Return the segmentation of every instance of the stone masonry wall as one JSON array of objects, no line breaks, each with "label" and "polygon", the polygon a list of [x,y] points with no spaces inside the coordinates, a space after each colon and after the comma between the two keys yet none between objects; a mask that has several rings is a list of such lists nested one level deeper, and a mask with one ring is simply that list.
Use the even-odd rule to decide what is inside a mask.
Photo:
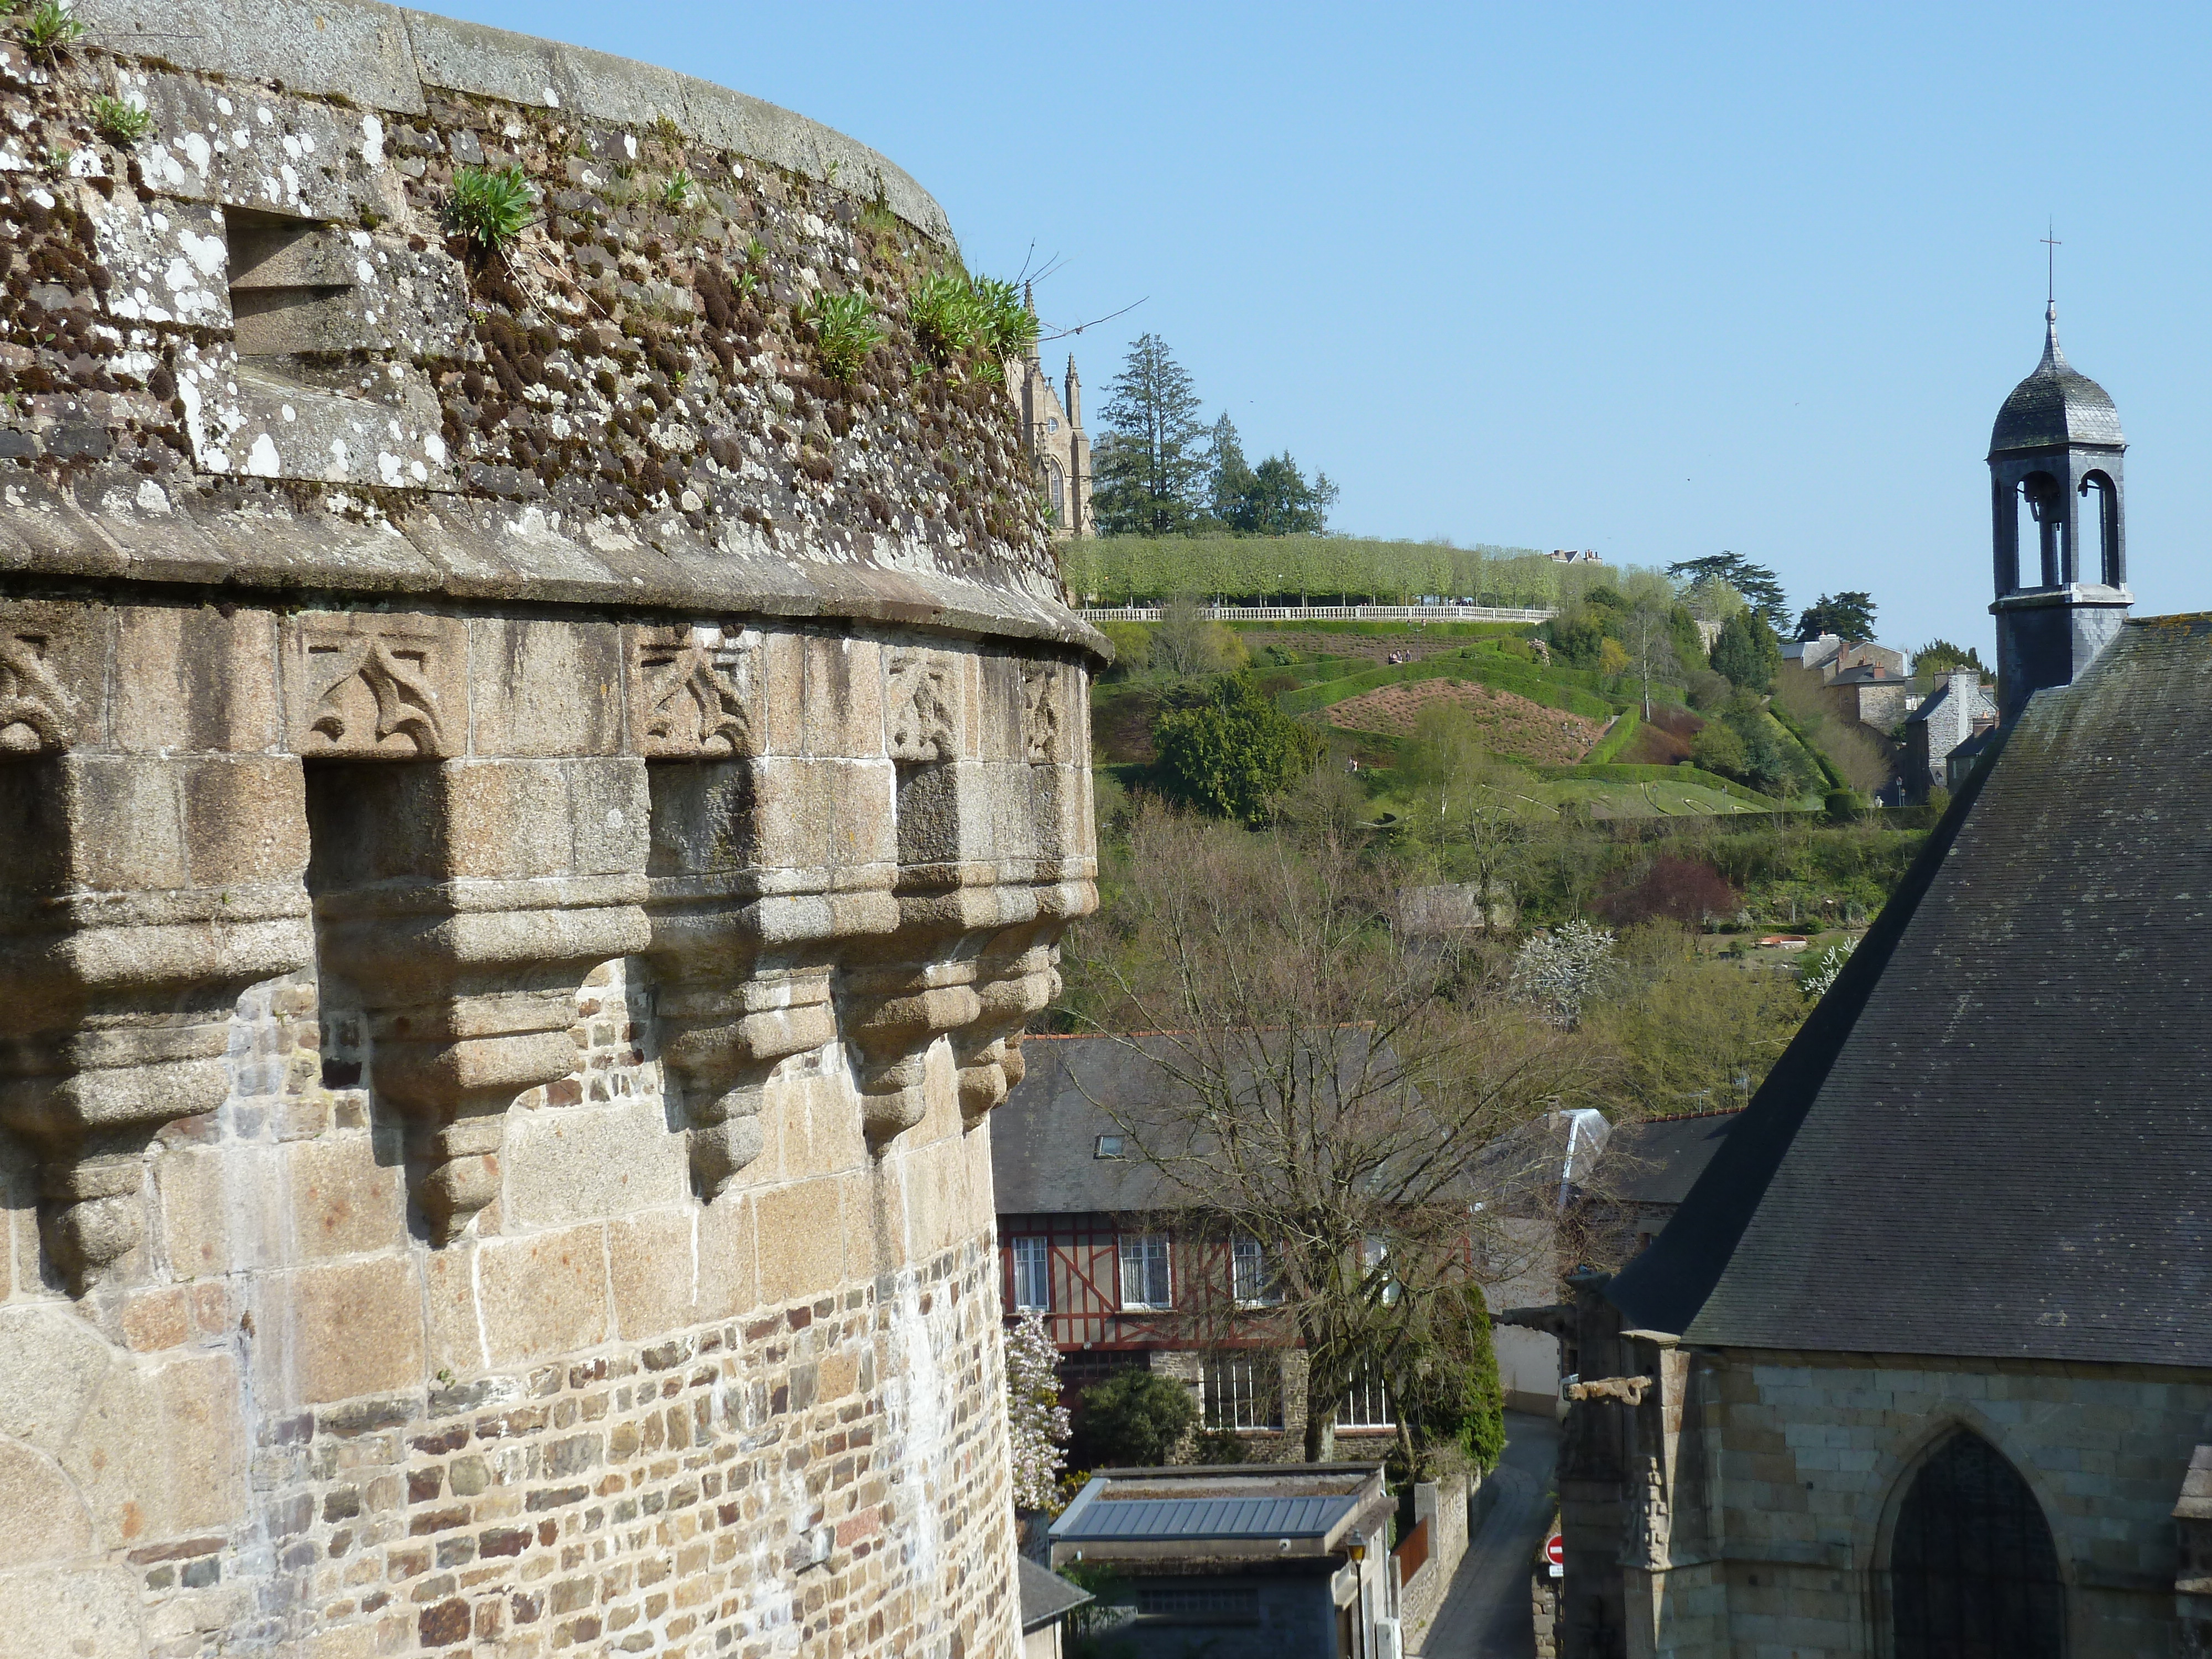
[{"label": "stone masonry wall", "polygon": [[[2160,1659],[2175,1650],[2178,1552],[2173,1509],[2212,1409],[2212,1377],[2181,1371],[1992,1361],[1972,1371],[1912,1358],[1741,1352],[1660,1356],[1645,1345],[1662,1381],[1638,1407],[1592,1401],[1574,1409],[1635,1419],[1626,1441],[1624,1516],[1610,1544],[1589,1529],[1593,1505],[1581,1501],[1582,1535],[1570,1533],[1562,1652],[1712,1656],[1769,1651],[1837,1658],[1886,1652],[1876,1571],[1897,1504],[1918,1458],[1959,1425],[1987,1438],[2027,1480],[2052,1530],[2069,1609],[2068,1652],[2088,1659]],[[1626,1625],[1602,1637],[1577,1590],[1578,1553],[1601,1547],[1626,1564]],[[1646,1449],[1657,1447],[1668,1474],[1655,1483],[1634,1475]],[[1654,1438],[1672,1408],[1683,1425]]]},{"label": "stone masonry wall", "polygon": [[[87,36],[51,53],[0,45],[0,1659],[602,1654],[994,1656],[1018,1650],[988,1119],[1022,1071],[1022,1026],[1053,997],[1058,933],[1095,903],[1086,679],[1103,643],[1066,610],[1002,366],[915,338],[908,295],[959,258],[936,204],[884,157],[781,110],[661,70],[358,0],[86,0]],[[535,222],[503,253],[471,251],[446,214],[458,169],[516,165],[537,194]],[[826,372],[813,302],[823,291],[870,295],[886,337],[849,380]],[[118,138],[107,97],[151,118],[145,136]]]}]

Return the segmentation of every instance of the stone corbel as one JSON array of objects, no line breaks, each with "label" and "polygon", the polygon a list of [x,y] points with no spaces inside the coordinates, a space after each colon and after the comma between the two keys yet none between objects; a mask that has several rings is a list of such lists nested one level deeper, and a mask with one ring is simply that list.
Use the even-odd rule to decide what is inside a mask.
[{"label": "stone corbel", "polygon": [[974,1024],[981,1016],[983,1004],[974,988],[975,964],[972,961],[944,961],[848,969],[846,981],[850,1009],[844,1034],[858,1052],[864,1130],[872,1141],[880,1144],[921,1123],[927,1109],[925,1083],[927,1051],[937,1038]]},{"label": "stone corbel", "polygon": [[977,979],[978,1018],[954,1036],[959,1100],[964,1126],[973,1127],[1000,1103],[1025,1073],[1020,1046],[1027,1023],[1049,1006],[1060,986],[1051,945],[1034,945],[1010,955],[985,956]]},{"label": "stone corbel", "polygon": [[589,763],[453,763],[419,768],[356,768],[343,799],[316,799],[316,864],[321,875],[326,811],[352,813],[388,845],[404,822],[422,826],[438,856],[428,869],[378,880],[373,856],[332,863],[325,878],[311,878],[325,969],[350,986],[368,1020],[373,1091],[407,1119],[407,1150],[416,1170],[416,1198],[435,1243],[453,1243],[498,1192],[498,1154],[514,1097],[575,1072],[575,992],[592,968],[646,948],[646,879],[641,872],[581,871],[515,878],[453,874],[467,865],[461,823],[494,823],[508,811],[560,811],[565,793],[579,817],[607,817],[606,793],[624,796],[635,823],[644,821],[644,790],[623,787],[624,779],[552,780],[553,787],[514,791],[510,772]]},{"label": "stone corbel", "polygon": [[296,763],[270,757],[115,751],[108,730],[110,613],[92,607],[25,601],[0,606],[0,1119],[37,1152],[46,1252],[78,1295],[98,1285],[142,1240],[144,1153],[164,1126],[216,1109],[228,1093],[229,1023],[238,998],[252,983],[299,969],[311,958],[307,896],[300,882],[306,848]]},{"label": "stone corbel", "polygon": [[313,760],[308,793],[314,853],[310,875],[324,971],[349,985],[368,1022],[374,1093],[406,1119],[416,1200],[434,1243],[453,1243],[495,1195],[506,1111],[519,1094],[569,1075],[578,1058],[571,1036],[576,989],[595,965],[643,949],[650,935],[643,908],[647,805],[642,761],[614,757],[461,761],[467,656],[464,626],[441,617],[352,613],[298,617],[287,632],[288,707],[295,745]]}]

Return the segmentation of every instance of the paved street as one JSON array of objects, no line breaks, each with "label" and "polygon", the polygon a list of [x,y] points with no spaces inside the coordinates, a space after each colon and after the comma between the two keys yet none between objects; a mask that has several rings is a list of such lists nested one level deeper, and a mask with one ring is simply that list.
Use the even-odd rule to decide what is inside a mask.
[{"label": "paved street", "polygon": [[1529,1604],[1529,1562],[1552,1518],[1549,1494],[1559,1442],[1559,1426],[1551,1418],[1510,1412],[1506,1415],[1508,1443],[1499,1466],[1491,1477],[1498,1490],[1492,1509],[1471,1543],[1418,1659],[1533,1659],[1534,1641]]}]

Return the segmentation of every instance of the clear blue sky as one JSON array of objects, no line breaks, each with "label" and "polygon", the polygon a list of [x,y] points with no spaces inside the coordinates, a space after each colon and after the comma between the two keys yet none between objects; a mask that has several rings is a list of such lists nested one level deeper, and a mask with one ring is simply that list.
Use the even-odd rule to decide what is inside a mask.
[{"label": "clear blue sky", "polygon": [[1871,589],[1888,640],[1990,641],[1986,440],[1997,404],[2040,352],[2045,215],[2057,219],[2061,335],[2072,362],[2114,394],[2128,434],[2130,559],[2139,613],[2212,607],[2204,483],[2212,431],[2212,241],[2207,234],[2212,9],[2202,6],[1039,5],[549,3],[460,0],[441,10],[678,67],[816,117],[887,153],[943,202],[973,269],[1012,275],[1030,254],[1061,262],[1037,299],[1048,324],[1142,307],[1073,341],[1094,416],[1130,338],[1148,329],[1169,341],[1212,410],[1229,410],[1254,454],[1286,447],[1342,484],[1334,528],[1370,534],[1598,549],[1611,560],[1659,563],[1726,548],[1775,565],[1797,605],[1824,589]]}]

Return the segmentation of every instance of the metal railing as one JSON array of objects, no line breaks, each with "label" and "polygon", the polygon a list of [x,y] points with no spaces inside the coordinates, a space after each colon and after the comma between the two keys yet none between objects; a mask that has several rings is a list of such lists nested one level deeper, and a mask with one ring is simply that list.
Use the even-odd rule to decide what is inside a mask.
[{"label": "metal railing", "polygon": [[[1541,623],[1558,614],[1553,608],[1517,608],[1451,605],[1413,605],[1274,606],[1237,606],[1216,605],[1204,608],[1209,619],[1234,622],[1362,621]],[[1077,614],[1087,621],[1150,623],[1160,620],[1160,608],[1156,606],[1079,607]]]}]

